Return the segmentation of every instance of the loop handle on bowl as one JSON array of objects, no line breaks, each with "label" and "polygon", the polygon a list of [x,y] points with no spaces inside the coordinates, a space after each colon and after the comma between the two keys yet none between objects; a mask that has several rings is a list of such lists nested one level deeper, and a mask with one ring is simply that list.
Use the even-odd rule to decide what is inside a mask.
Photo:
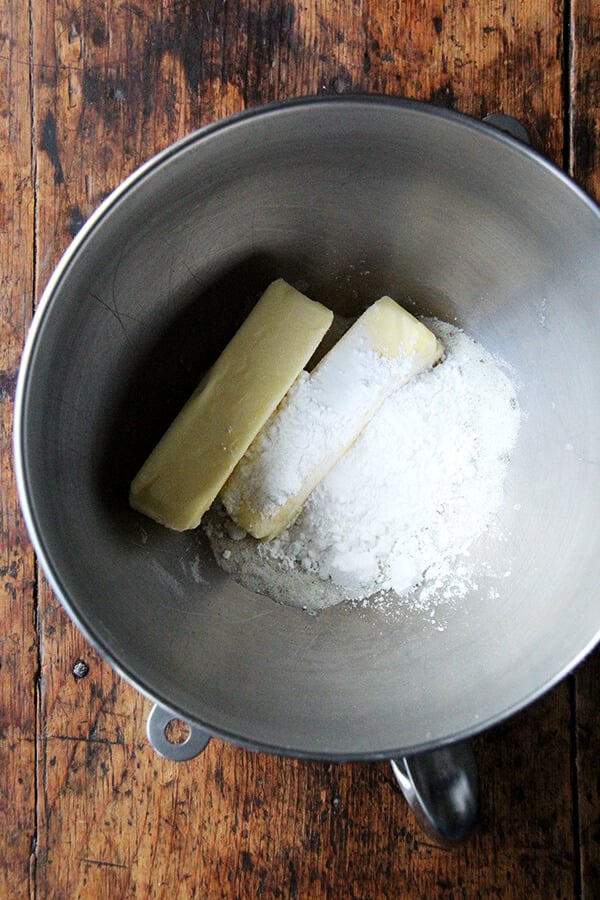
[{"label": "loop handle on bowl", "polygon": [[483,118],[483,122],[509,134],[511,136],[527,145],[531,145],[531,139],[528,131],[524,125],[515,117],[503,114],[492,114]]},{"label": "loop handle on bowl", "polygon": [[478,813],[479,787],[478,771],[470,743],[465,741],[421,753],[390,760],[394,775],[407,801],[424,831],[442,846],[452,846],[464,840],[472,830],[476,822]]},{"label": "loop handle on bowl", "polygon": [[166,737],[166,730],[169,724],[176,721],[183,721],[156,703],[149,713],[146,724],[147,738],[154,751],[164,758],[173,761],[184,761],[192,759],[203,751],[211,738],[211,734],[186,721],[185,723],[189,729],[189,736],[181,743],[173,743]]}]

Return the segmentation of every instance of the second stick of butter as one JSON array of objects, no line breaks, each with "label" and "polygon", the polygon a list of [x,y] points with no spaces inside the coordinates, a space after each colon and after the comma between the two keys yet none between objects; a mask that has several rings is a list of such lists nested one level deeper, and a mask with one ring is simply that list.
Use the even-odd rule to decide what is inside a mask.
[{"label": "second stick of butter", "polygon": [[434,364],[441,357],[442,347],[430,330],[389,297],[383,297],[366,310],[310,374],[304,371],[248,449],[221,492],[221,499],[232,520],[256,538],[271,538],[282,532],[297,516],[310,493],[351,445],[391,391]]}]

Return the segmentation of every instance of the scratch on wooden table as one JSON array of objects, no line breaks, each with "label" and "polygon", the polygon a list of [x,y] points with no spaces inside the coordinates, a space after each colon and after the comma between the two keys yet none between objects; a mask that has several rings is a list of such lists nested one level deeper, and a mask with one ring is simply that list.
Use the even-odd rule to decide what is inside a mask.
[{"label": "scratch on wooden table", "polygon": [[131,867],[127,864],[95,859],[84,857],[78,857],[79,861],[89,864],[126,869]]}]

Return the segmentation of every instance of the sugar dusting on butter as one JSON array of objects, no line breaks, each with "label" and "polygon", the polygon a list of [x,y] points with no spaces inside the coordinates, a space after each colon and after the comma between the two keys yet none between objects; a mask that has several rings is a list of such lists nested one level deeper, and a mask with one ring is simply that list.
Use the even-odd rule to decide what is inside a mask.
[{"label": "sugar dusting on butter", "polygon": [[228,513],[235,522],[257,538],[274,538],[295,520],[308,496],[353,443],[388,395],[395,389],[438,361],[443,349],[433,333],[389,297],[382,297],[365,311],[321,360],[311,373],[303,372],[258,434],[224,486],[220,497]]},{"label": "sugar dusting on butter", "polygon": [[222,507],[216,504],[203,522],[219,564],[239,582],[278,601],[316,610],[345,600],[360,604],[402,601],[433,612],[437,603],[456,602],[477,586],[481,574],[470,561],[469,548],[482,534],[501,540],[503,535],[495,533],[495,517],[503,503],[503,484],[522,418],[515,385],[505,366],[457,327],[431,319],[425,322],[447,349],[444,361],[389,395],[356,441],[311,494],[297,520],[277,538],[261,542],[245,535],[231,523]]}]

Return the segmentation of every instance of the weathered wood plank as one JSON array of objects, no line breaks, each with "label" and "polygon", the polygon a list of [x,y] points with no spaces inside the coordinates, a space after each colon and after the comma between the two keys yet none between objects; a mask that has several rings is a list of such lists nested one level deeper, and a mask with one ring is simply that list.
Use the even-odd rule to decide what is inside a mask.
[{"label": "weathered wood plank", "polygon": [[[570,78],[570,92],[572,107],[570,139],[570,166],[573,177],[596,201],[600,203],[600,8],[594,0],[574,0],[571,4],[571,32],[572,44]],[[596,650],[576,673],[576,772],[579,790],[578,805],[582,897],[587,900],[600,896],[600,720],[598,713],[600,706],[600,651]]]},{"label": "weathered wood plank", "polygon": [[30,857],[36,836],[34,774],[35,767],[37,642],[34,597],[34,558],[27,539],[16,496],[12,447],[13,399],[20,356],[31,313],[33,292],[33,222],[34,204],[30,92],[28,4],[0,7],[0,419],[0,822],[0,897],[26,897],[30,890]]},{"label": "weathered wood plank", "polygon": [[370,0],[364,4],[363,75],[359,84],[384,93],[398,93],[450,107],[478,117],[498,112],[514,115],[525,122],[536,145],[557,158],[562,146],[562,125],[563,109],[561,87],[563,57],[562,34],[562,3],[532,2],[435,4],[411,0],[407,3],[388,3],[384,0]]},{"label": "weathered wood plank", "polygon": [[[468,844],[454,852],[436,849],[419,831],[392,780],[388,764],[326,765],[285,760],[243,751],[214,740],[200,758],[183,766],[158,759],[146,745],[142,725],[150,705],[109,671],[56,609],[60,640],[65,646],[63,660],[54,660],[53,699],[45,735],[44,794],[48,838],[40,858],[38,888],[42,896],[61,897],[67,889],[75,896],[130,896],[219,898],[273,896],[326,897],[453,896],[573,896],[575,866],[572,835],[570,783],[564,772],[570,744],[566,685],[476,743],[484,782],[481,828]],[[80,654],[89,666],[89,675],[77,681],[71,673],[71,662]],[[550,770],[559,774],[548,791]]]},{"label": "weathered wood plank", "polygon": [[[338,766],[303,763],[257,755],[214,741],[197,761],[177,766],[156,757],[145,744],[144,723],[149,706],[101,661],[76,631],[42,581],[40,603],[43,679],[39,767],[40,823],[36,890],[41,897],[329,897],[573,896],[575,867],[571,804],[568,688],[564,684],[526,713],[479,740],[485,805],[480,831],[467,846],[455,852],[441,851],[422,838],[385,765]],[[265,0],[150,3],[48,0],[34,5],[35,108],[39,186],[38,275],[41,287],[76,229],[111,188],[148,156],[197,126],[247,106],[299,94],[372,90],[418,97],[478,115],[501,111],[522,117],[542,151],[560,161],[562,150],[562,5],[539,0],[446,7],[431,0],[407,2],[316,0],[302,4]],[[78,659],[86,661],[90,673],[78,680],[71,672]]]},{"label": "weathered wood plank", "polygon": [[578,790],[578,809],[581,896],[585,900],[592,900],[600,895],[600,726],[598,712],[600,705],[600,651],[596,650],[576,672],[575,678],[576,690],[576,774]]},{"label": "weathered wood plank", "polygon": [[570,143],[572,175],[596,200],[600,200],[600,10],[595,0],[571,0],[571,28],[572,44],[569,86],[572,106]]}]

